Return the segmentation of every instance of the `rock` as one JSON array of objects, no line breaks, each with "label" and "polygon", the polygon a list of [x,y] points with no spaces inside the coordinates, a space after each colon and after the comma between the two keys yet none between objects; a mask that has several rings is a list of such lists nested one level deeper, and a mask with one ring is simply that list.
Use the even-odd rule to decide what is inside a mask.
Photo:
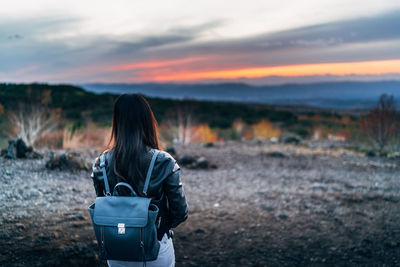
[{"label": "rock", "polygon": [[387,152],[380,152],[379,155],[380,157],[385,158],[389,155],[388,154]]},{"label": "rock", "polygon": [[176,151],[174,147],[170,146],[168,147],[166,147],[165,151],[169,153],[171,156],[175,157],[176,155]]},{"label": "rock", "polygon": [[21,223],[16,223],[15,226],[17,229],[21,230],[25,229],[25,225]]},{"label": "rock", "polygon": [[197,168],[204,169],[214,169],[218,167],[215,164],[211,164],[205,157],[201,157],[199,158],[198,158],[196,162],[197,166]]},{"label": "rock", "polygon": [[178,235],[178,238],[181,240],[187,240],[188,239],[187,236],[182,233],[183,234]]},{"label": "rock", "polygon": [[1,156],[9,159],[22,158],[32,158],[30,159],[37,158],[43,158],[43,156],[39,153],[33,150],[32,146],[27,146],[24,141],[20,138],[16,140],[9,139],[11,140],[8,140],[8,148],[5,148],[1,150]]},{"label": "rock", "polygon": [[376,153],[373,151],[369,151],[364,154],[368,157],[376,157]]},{"label": "rock", "polygon": [[51,236],[49,236],[45,234],[42,233],[37,236],[38,240],[41,240],[43,243],[43,241],[47,241],[51,239]]},{"label": "rock", "polygon": [[295,136],[284,136],[286,137],[282,137],[281,140],[284,144],[292,144],[297,145],[301,142],[300,138],[299,138]]},{"label": "rock", "polygon": [[396,159],[400,159],[400,152],[399,151],[395,151],[392,155],[391,158]]},{"label": "rock", "polygon": [[288,157],[286,155],[282,153],[277,151],[272,151],[274,152],[270,152],[263,154],[268,157],[279,158],[284,158]]},{"label": "rock", "polygon": [[205,231],[203,229],[199,228],[195,230],[195,233],[205,233]]},{"label": "rock", "polygon": [[215,169],[218,168],[217,165],[212,163],[210,166],[211,169]]},{"label": "rock", "polygon": [[85,218],[81,213],[73,212],[66,212],[68,213],[64,213],[65,218],[71,221],[84,221],[85,219]]},{"label": "rock", "polygon": [[179,158],[178,161],[178,162],[184,166],[187,166],[195,162],[196,161],[196,157],[186,154],[185,154]]},{"label": "rock", "polygon": [[17,139],[15,143],[16,153],[16,157],[19,158],[24,158],[26,152],[30,152],[32,151],[32,147],[28,147],[22,139]]},{"label": "rock", "polygon": [[3,149],[1,149],[0,154],[1,157],[5,157],[7,154],[7,149],[5,148]]},{"label": "rock", "polygon": [[43,158],[43,155],[33,150],[31,151],[29,151],[25,154],[27,158],[35,159],[39,159]]},{"label": "rock", "polygon": [[214,164],[212,164],[203,156],[197,157],[199,156],[193,156],[186,154],[184,155],[178,159],[178,163],[181,164],[181,165],[191,169],[207,169],[216,168],[218,167]]},{"label": "rock", "polygon": [[270,142],[274,144],[277,144],[279,141],[279,139],[275,137],[271,137],[273,138],[270,138]]},{"label": "rock", "polygon": [[22,195],[25,200],[27,200],[35,197],[39,197],[41,195],[40,191],[34,188],[31,188],[29,189],[25,191],[24,191]]},{"label": "rock", "polygon": [[281,219],[283,219],[283,220],[288,218],[288,215],[284,214],[280,214],[277,216]]},{"label": "rock", "polygon": [[16,149],[15,143],[17,143],[13,140],[8,140],[8,144],[9,144],[8,148],[6,150],[5,158],[11,159],[15,159],[17,154]]},{"label": "rock", "polygon": [[205,157],[201,157],[197,159],[196,162],[198,168],[202,168],[204,169],[209,168],[209,164],[210,165],[208,160],[205,159]]},{"label": "rock", "polygon": [[209,148],[210,147],[214,147],[214,143],[212,142],[208,142],[204,144],[204,147]]},{"label": "rock", "polygon": [[319,189],[325,191],[327,190],[327,186],[325,184],[321,183],[314,183],[311,187],[311,189]]},{"label": "rock", "polygon": [[263,204],[262,203],[261,207],[263,210],[271,212],[275,210],[275,208],[274,207]]},{"label": "rock", "polygon": [[46,168],[50,169],[69,170],[74,172],[78,170],[90,170],[90,166],[84,159],[80,157],[79,153],[71,152],[64,153],[60,154],[56,154],[53,152],[50,153],[50,158],[46,163]]}]

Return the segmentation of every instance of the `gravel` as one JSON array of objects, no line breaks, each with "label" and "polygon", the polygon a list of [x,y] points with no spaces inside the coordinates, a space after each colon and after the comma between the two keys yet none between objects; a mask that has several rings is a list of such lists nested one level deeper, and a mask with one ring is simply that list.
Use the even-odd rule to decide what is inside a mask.
[{"label": "gravel", "polygon": [[[343,143],[303,142],[299,145],[287,145],[260,140],[238,142],[232,141],[219,142],[212,145],[194,144],[174,146],[177,155],[191,155],[202,158],[216,165],[217,169],[189,169],[181,166],[181,178],[187,198],[190,212],[188,220],[176,229],[175,249],[178,263],[185,266],[221,266],[262,265],[281,266],[330,264],[341,265],[354,261],[362,264],[385,265],[395,265],[400,262],[400,207],[400,164],[398,160],[376,157],[370,157],[344,149]],[[11,266],[24,266],[27,260],[34,266],[44,266],[48,264],[58,264],[72,255],[79,253],[86,255],[80,260],[68,263],[75,266],[99,262],[95,255],[96,247],[87,209],[96,197],[89,171],[70,172],[45,169],[45,163],[48,158],[48,152],[40,151],[46,156],[42,159],[21,159],[11,160],[0,158],[0,213],[1,237],[0,246],[9,252],[0,256],[0,262],[13,259]],[[43,252],[40,257],[40,264],[31,248],[32,243],[42,247]],[[81,151],[88,162],[92,161],[98,151]],[[57,260],[49,259],[47,255],[56,248],[60,251]],[[41,230],[38,225],[49,224]]]}]

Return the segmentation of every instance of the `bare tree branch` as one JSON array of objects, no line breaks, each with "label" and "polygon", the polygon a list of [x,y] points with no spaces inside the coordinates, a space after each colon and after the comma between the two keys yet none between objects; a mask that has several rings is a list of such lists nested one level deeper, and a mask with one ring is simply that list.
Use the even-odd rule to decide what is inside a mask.
[{"label": "bare tree branch", "polygon": [[193,114],[193,111],[191,107],[187,105],[177,105],[169,110],[166,122],[168,126],[172,131],[172,135],[175,140],[176,141],[182,144],[187,144],[193,141],[196,137],[196,133],[195,128],[196,128]]},{"label": "bare tree branch", "polygon": [[371,109],[365,117],[361,118],[360,123],[361,128],[365,131],[370,139],[377,145],[380,150],[384,150],[383,149],[389,140],[395,130],[395,114],[396,114],[394,98],[392,95],[381,95],[377,105]]},{"label": "bare tree branch", "polygon": [[58,119],[60,115],[59,111],[51,110],[45,108],[38,104],[29,104],[19,103],[17,110],[13,111],[9,111],[7,115],[9,124],[9,130],[6,134],[11,138],[21,138],[25,143],[29,145],[33,145],[38,138],[42,135],[52,131],[58,126]]}]

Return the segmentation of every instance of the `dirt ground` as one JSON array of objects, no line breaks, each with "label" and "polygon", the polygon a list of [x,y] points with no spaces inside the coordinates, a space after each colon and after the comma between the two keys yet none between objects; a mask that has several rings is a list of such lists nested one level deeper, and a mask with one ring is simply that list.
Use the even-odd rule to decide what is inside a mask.
[{"label": "dirt ground", "polygon": [[[336,145],[308,143],[296,146],[270,143],[263,141],[220,142],[210,147],[197,144],[175,147],[178,155],[191,154],[204,156],[217,165],[218,169],[196,170],[181,167],[181,176],[189,206],[189,219],[175,229],[174,243],[176,258],[176,266],[400,266],[400,164],[398,159],[370,158],[346,150]],[[2,215],[0,223],[0,266],[106,266],[96,256],[97,247],[87,207],[94,199],[94,190],[87,172],[74,173],[45,170],[44,160],[1,160],[0,180],[1,184],[0,199]],[[88,153],[87,158],[91,159],[94,154]]]}]

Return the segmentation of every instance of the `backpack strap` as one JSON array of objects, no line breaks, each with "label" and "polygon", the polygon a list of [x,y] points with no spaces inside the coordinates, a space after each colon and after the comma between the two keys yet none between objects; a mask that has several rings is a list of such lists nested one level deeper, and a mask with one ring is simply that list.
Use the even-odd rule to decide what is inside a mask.
[{"label": "backpack strap", "polygon": [[102,172],[105,186],[106,196],[111,196],[111,194],[108,179],[106,174],[105,163],[105,155],[108,150],[107,150],[103,152],[100,157],[100,168]]},{"label": "backpack strap", "polygon": [[151,160],[150,165],[148,169],[144,186],[143,191],[144,195],[148,196],[147,195],[147,191],[151,175],[154,165],[156,158],[160,151],[158,149],[154,149],[155,152],[154,153]]},{"label": "backpack strap", "polygon": [[[100,157],[100,168],[102,172],[105,186],[106,196],[110,196],[111,194],[108,180],[105,167],[105,155],[108,150],[107,150],[103,152]],[[144,186],[143,191],[143,192],[147,197],[147,191],[149,184],[151,175],[154,165],[156,158],[160,151],[156,149],[153,150],[155,151],[154,153],[151,160],[150,165],[148,169]]]}]

